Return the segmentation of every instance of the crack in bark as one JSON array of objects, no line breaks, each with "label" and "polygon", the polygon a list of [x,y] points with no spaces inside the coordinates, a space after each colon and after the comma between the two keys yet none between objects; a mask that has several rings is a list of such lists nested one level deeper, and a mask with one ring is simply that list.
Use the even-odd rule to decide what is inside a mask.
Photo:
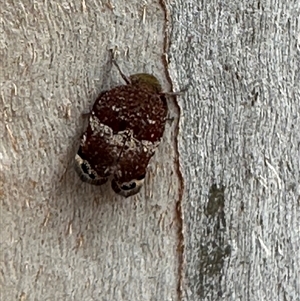
[{"label": "crack in bark", "polygon": [[[178,222],[178,240],[177,251],[179,256],[178,261],[179,261],[178,272],[178,286],[177,284],[178,301],[183,300],[183,291],[184,269],[184,240],[183,225],[184,227],[183,218],[183,211],[182,206],[184,187],[184,178],[180,168],[179,150],[178,141],[179,130],[180,128],[179,124],[181,112],[181,108],[176,100],[176,96],[173,96],[173,102],[175,106],[178,116],[178,120],[175,126],[175,136],[174,141],[176,172],[178,176],[179,180],[179,188],[178,193],[179,197],[176,203],[176,215]],[[171,87],[171,90],[173,90],[173,86],[171,78],[168,69],[167,53],[169,49],[170,44],[169,35],[169,21],[170,23],[168,7],[165,0],[159,0],[160,4],[163,10],[164,14],[165,21],[164,26],[164,37],[163,52],[162,59],[165,70],[166,77]]]}]

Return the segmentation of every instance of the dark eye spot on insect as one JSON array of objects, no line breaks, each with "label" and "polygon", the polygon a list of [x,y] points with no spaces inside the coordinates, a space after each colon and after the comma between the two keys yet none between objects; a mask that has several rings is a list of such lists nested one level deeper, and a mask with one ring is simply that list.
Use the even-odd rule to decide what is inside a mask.
[{"label": "dark eye spot on insect", "polygon": [[125,184],[127,185],[122,185],[121,188],[123,190],[130,190],[136,187],[136,183],[134,182],[130,183],[129,185]]},{"label": "dark eye spot on insect", "polygon": [[125,197],[128,197],[133,195],[139,192],[140,191],[144,181],[144,179],[138,180],[136,179],[129,182],[121,183],[120,183],[115,179],[113,179],[111,185],[112,189],[117,193]]},{"label": "dark eye spot on insect", "polygon": [[84,163],[82,163],[81,166],[82,171],[86,174],[89,174],[89,171],[88,166]]},{"label": "dark eye spot on insect", "polygon": [[95,180],[96,176],[92,173],[89,173],[88,175],[90,179]]},{"label": "dark eye spot on insect", "polygon": [[101,185],[107,182],[107,176],[100,177],[91,167],[87,161],[83,159],[78,155],[79,151],[75,157],[75,169],[79,176],[82,181],[94,185]]}]

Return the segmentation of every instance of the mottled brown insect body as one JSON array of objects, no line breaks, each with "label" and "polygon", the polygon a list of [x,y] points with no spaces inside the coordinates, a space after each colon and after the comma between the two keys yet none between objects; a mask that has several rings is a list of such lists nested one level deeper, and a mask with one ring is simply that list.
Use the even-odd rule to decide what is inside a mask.
[{"label": "mottled brown insect body", "polygon": [[128,84],[116,87],[108,91],[103,92],[99,95],[94,104],[89,119],[88,127],[82,138],[80,147],[76,156],[76,169],[83,181],[96,185],[102,185],[112,176],[112,187],[115,192],[126,197],[133,195],[139,192],[143,183],[149,161],[158,146],[163,134],[168,111],[165,97],[161,91],[161,87],[158,81],[154,76],[147,74],[136,74],[127,78],[121,73],[122,76]]}]

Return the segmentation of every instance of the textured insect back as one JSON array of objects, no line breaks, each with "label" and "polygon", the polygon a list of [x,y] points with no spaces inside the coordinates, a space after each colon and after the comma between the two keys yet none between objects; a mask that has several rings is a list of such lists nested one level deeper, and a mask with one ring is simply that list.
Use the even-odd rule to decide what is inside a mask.
[{"label": "textured insect back", "polygon": [[143,184],[147,168],[149,161],[155,152],[163,135],[168,111],[165,97],[161,92],[161,86],[157,78],[152,75],[144,73],[136,74],[127,77],[123,74],[118,65],[114,62],[126,84],[101,93],[96,100],[93,106],[89,119],[89,123],[86,132],[82,135],[81,143],[75,159],[76,165],[76,170],[83,181],[95,185],[101,185],[105,183],[109,177],[112,177],[112,189],[117,193],[126,197],[133,195],[139,192]]}]

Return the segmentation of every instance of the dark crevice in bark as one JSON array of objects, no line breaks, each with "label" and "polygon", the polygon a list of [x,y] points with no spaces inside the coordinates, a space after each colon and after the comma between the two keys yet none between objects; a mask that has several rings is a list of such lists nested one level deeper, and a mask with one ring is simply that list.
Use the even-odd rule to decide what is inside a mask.
[{"label": "dark crevice in bark", "polygon": [[[184,178],[180,168],[179,149],[178,140],[179,128],[179,124],[181,112],[181,109],[177,101],[176,96],[173,96],[173,101],[176,111],[178,117],[177,122],[175,126],[175,132],[174,143],[176,171],[179,181],[178,199],[176,202],[176,214],[178,230],[178,243],[177,248],[179,265],[178,266],[178,283],[177,288],[178,296],[178,300],[183,300],[183,290],[184,268],[184,249],[183,218],[183,211],[182,207],[184,187]],[[168,62],[167,60],[170,43],[169,36],[170,35],[169,28],[170,21],[168,8],[166,3],[164,0],[160,0],[160,4],[164,12],[165,21],[164,26],[164,40],[162,60],[165,68],[166,77],[171,87],[171,91],[173,89],[172,81],[168,69]]]}]

